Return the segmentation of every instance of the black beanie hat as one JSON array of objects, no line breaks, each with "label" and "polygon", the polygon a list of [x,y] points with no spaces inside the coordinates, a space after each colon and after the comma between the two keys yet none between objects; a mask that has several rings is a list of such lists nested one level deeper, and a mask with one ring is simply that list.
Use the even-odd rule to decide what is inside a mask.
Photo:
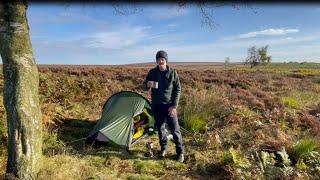
[{"label": "black beanie hat", "polygon": [[161,50],[157,52],[156,55],[156,60],[159,58],[165,58],[167,62],[168,60],[168,55],[165,51]]}]

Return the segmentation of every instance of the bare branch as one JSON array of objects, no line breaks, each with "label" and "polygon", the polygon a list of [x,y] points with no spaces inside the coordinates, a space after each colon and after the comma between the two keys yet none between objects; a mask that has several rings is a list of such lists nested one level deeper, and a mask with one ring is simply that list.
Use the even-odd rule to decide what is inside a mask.
[{"label": "bare branch", "polygon": [[[143,11],[143,9],[138,7],[137,4],[138,3],[124,4],[116,2],[114,2],[113,1],[112,6],[114,9],[116,13],[116,14],[125,16],[129,16],[130,15],[139,13]],[[126,8],[125,5],[129,6],[129,5],[131,6]]]},{"label": "bare branch", "polygon": [[[203,1],[198,1],[196,4],[196,5],[199,9],[202,19],[201,21],[203,26],[207,26],[211,28],[215,28],[220,25],[216,22],[216,21],[213,14],[215,9],[221,7],[226,6],[230,6],[236,10],[239,10],[244,7],[244,8],[248,8],[252,9],[255,14],[256,14],[259,12],[248,3],[242,3],[218,2],[210,3]],[[183,1],[179,3],[179,7],[182,8],[183,8],[187,7],[188,3]]]},{"label": "bare branch", "polygon": [[211,9],[211,13],[206,9],[207,5],[204,3],[199,3],[198,6],[200,10],[202,17],[202,26],[205,25],[206,25],[211,28],[214,28],[218,26],[219,24],[215,22],[214,18],[213,17],[213,9]]}]

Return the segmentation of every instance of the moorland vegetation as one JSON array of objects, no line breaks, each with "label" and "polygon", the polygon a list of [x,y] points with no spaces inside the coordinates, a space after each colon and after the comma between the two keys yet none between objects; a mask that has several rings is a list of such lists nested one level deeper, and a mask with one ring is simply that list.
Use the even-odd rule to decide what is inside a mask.
[{"label": "moorland vegetation", "polygon": [[[173,65],[178,71],[182,85],[182,95],[179,107],[179,120],[183,128],[183,133],[186,149],[186,163],[179,163],[174,160],[174,144],[170,144],[169,157],[163,160],[144,157],[146,142],[157,141],[155,134],[133,146],[131,154],[113,147],[105,147],[95,148],[84,145],[84,139],[100,117],[101,109],[107,98],[119,91],[128,90],[137,92],[150,99],[148,92],[143,92],[141,86],[149,67],[139,66],[82,66],[68,66],[40,65],[40,93],[42,116],[44,126],[43,149],[45,162],[36,179],[159,179],[185,178],[200,179],[212,178],[221,179],[320,179],[320,77],[319,64],[306,63],[284,63],[278,64],[272,63],[266,66],[259,66],[254,68],[238,65],[219,66],[199,65]],[[3,178],[6,166],[6,117],[2,97],[0,99],[0,173]],[[0,74],[0,88],[3,89],[3,74]],[[0,96],[4,96],[2,89]]]}]

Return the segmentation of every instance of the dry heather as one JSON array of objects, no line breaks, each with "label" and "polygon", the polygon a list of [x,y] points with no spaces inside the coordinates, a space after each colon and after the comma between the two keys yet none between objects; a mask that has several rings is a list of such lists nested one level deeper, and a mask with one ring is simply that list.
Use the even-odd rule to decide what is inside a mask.
[{"label": "dry heather", "polygon": [[[288,65],[265,67],[253,69],[242,67],[186,66],[174,65],[178,71],[182,85],[182,95],[179,109],[179,120],[183,128],[183,133],[186,149],[186,162],[181,164],[174,161],[174,147],[171,143],[168,159],[162,160],[145,158],[143,155],[146,150],[144,146],[144,141],[157,141],[157,137],[153,136],[134,146],[130,155],[118,149],[106,147],[96,149],[84,145],[82,138],[86,137],[100,115],[102,106],[108,97],[121,90],[131,90],[150,98],[148,92],[142,91],[141,84],[150,66],[146,67],[112,66],[40,66],[40,89],[41,107],[45,126],[44,135],[44,154],[47,162],[39,174],[37,179],[112,179],[116,178],[127,179],[171,179],[175,177],[179,179],[206,179],[210,177],[218,179],[315,179],[320,178],[320,157],[319,153],[320,143],[320,75],[318,65]],[[1,134],[0,159],[0,173],[4,174],[6,153],[3,143],[6,141],[5,126],[5,113],[1,97],[0,108],[0,130]],[[3,78],[1,74],[0,88],[3,89]]]}]

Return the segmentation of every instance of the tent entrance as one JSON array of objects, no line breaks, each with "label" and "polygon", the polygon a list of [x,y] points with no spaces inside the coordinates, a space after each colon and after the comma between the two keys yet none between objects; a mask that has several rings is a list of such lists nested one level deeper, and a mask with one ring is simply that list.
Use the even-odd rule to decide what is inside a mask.
[{"label": "tent entrance", "polygon": [[153,128],[154,121],[153,117],[149,114],[151,114],[150,109],[144,108],[142,112],[138,115],[134,117],[133,118],[133,127],[132,143],[130,144],[133,144],[138,140],[146,135],[149,135],[153,133],[154,131],[154,126]]}]

